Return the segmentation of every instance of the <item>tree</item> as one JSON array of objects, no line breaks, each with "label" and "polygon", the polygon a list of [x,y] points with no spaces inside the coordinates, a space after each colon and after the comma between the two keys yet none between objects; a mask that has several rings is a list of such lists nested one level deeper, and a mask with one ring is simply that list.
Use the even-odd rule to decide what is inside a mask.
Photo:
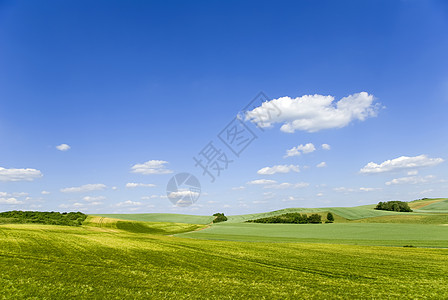
[{"label": "tree", "polygon": [[330,212],[328,212],[327,215],[327,222],[330,223],[334,222],[334,217],[332,213]]},{"label": "tree", "polygon": [[308,216],[308,222],[314,224],[322,223],[321,216],[318,214],[310,214],[312,215]]},{"label": "tree", "polygon": [[400,212],[412,212],[412,210],[409,206],[407,202],[399,201],[389,201],[385,202],[379,202],[375,208],[375,209],[380,210],[384,210]]},{"label": "tree", "polygon": [[216,213],[212,215],[216,218],[213,221],[213,223],[215,223],[227,221],[227,217],[223,214],[225,213]]}]

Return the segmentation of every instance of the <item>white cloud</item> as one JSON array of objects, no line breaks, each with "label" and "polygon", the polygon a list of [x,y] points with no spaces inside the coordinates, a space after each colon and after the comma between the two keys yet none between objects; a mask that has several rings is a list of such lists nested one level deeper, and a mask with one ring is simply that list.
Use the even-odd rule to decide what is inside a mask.
[{"label": "white cloud", "polygon": [[282,199],[282,202],[297,201],[301,201],[305,200],[304,198],[300,198],[292,196],[288,196],[287,198]]},{"label": "white cloud", "polygon": [[180,197],[189,197],[193,199],[194,199],[198,198],[200,194],[197,192],[188,190],[184,189],[186,190],[179,190],[175,192],[172,192],[168,194],[168,198],[173,199]]},{"label": "white cloud", "polygon": [[271,167],[265,167],[259,170],[258,171],[257,173],[261,175],[272,175],[278,173],[288,173],[292,171],[295,172],[299,172],[299,166],[297,165],[275,165]]},{"label": "white cloud", "polygon": [[256,179],[258,180],[254,180],[247,183],[248,184],[255,185],[259,185],[274,184],[278,182],[274,180],[262,179]]},{"label": "white cloud", "polygon": [[411,176],[416,175],[418,174],[418,170],[413,170],[408,172],[407,171],[407,175]]},{"label": "white cloud", "polygon": [[355,190],[351,188],[341,187],[339,187],[337,188],[332,189],[337,192],[352,192]]},{"label": "white cloud", "polygon": [[16,199],[16,198],[11,197],[9,198],[0,198],[0,204],[4,204],[13,205],[23,204],[23,202]]},{"label": "white cloud", "polygon": [[15,197],[22,197],[27,196],[30,194],[26,192],[14,192],[12,195]]},{"label": "white cloud", "polygon": [[242,190],[246,188],[244,186],[240,186],[238,187],[232,187],[232,190]]},{"label": "white cloud", "polygon": [[263,188],[270,189],[278,189],[295,188],[304,188],[309,186],[309,183],[304,182],[294,183],[296,184],[285,182],[283,183],[267,185]]},{"label": "white cloud", "polygon": [[47,195],[51,193],[50,192],[45,190],[41,191],[42,196],[43,195]]},{"label": "white cloud", "polygon": [[430,181],[436,177],[432,175],[429,175],[424,177],[416,176],[412,176],[406,177],[396,178],[390,181],[386,182],[386,185],[408,184],[412,184],[425,183]]},{"label": "white cloud", "polygon": [[41,172],[41,171],[34,169],[29,168],[23,169],[19,169],[11,168],[9,169],[0,167],[0,181],[33,181],[34,179],[39,178],[43,176]]},{"label": "white cloud", "polygon": [[143,187],[154,187],[157,185],[152,184],[136,183],[127,183],[126,186],[126,188],[130,188]]},{"label": "white cloud", "polygon": [[115,190],[119,189],[115,186],[112,186],[111,189],[115,191]]},{"label": "white cloud", "polygon": [[[333,96],[313,95],[305,95],[297,98],[283,97],[265,102],[260,106],[246,113],[246,120],[249,120],[261,127],[271,127],[276,123],[283,123],[280,130],[284,132],[292,133],[298,130],[310,132],[316,132],[325,129],[345,127],[355,120],[363,121],[370,117],[376,117],[378,110],[378,105],[373,105],[374,97],[365,92],[361,92],[343,98],[335,103]],[[281,114],[275,115],[270,112],[276,110],[280,110]]]},{"label": "white cloud", "polygon": [[322,162],[318,164],[315,166],[318,168],[323,168],[327,166],[326,162]]},{"label": "white cloud", "polygon": [[263,204],[269,202],[265,200],[255,200],[251,202],[254,204]]},{"label": "white cloud", "polygon": [[302,144],[287,150],[286,153],[285,158],[287,157],[298,156],[302,154],[307,154],[315,151],[316,150],[315,146],[311,143],[308,143],[304,145]]},{"label": "white cloud", "polygon": [[328,144],[325,144],[325,143],[321,145],[322,149],[325,150],[330,150],[331,148],[332,147]]},{"label": "white cloud", "polygon": [[10,196],[10,194],[5,192],[0,192],[0,197],[5,197]]},{"label": "white cloud", "polygon": [[319,193],[315,195],[319,197],[325,196],[324,195],[323,193]]},{"label": "white cloud", "polygon": [[418,155],[420,156],[411,157],[403,156],[390,160],[384,161],[383,163],[379,164],[372,162],[369,163],[360,170],[361,173],[368,174],[388,172],[399,171],[399,170],[410,169],[433,166],[440,164],[444,161],[442,158],[430,158],[426,155]]},{"label": "white cloud", "polygon": [[145,174],[143,175],[154,174],[166,174],[173,173],[173,171],[166,168],[167,161],[157,160],[150,160],[141,164],[135,164],[135,165],[131,167],[131,172],[136,173]]},{"label": "white cloud", "polygon": [[374,188],[364,187],[360,187],[359,190],[361,191],[368,192],[377,190],[381,190],[381,188]]},{"label": "white cloud", "polygon": [[141,206],[143,203],[136,201],[127,200],[127,201],[117,203],[115,206],[120,207],[138,206]]},{"label": "white cloud", "polygon": [[61,145],[56,146],[57,150],[62,151],[68,151],[71,147],[67,144],[59,144]]},{"label": "white cloud", "polygon": [[100,190],[104,190],[106,187],[106,185],[102,184],[88,184],[77,187],[74,187],[64,188],[60,190],[61,192],[66,193],[85,192]]},{"label": "white cloud", "polygon": [[95,202],[99,201],[104,200],[107,198],[103,196],[86,196],[82,198],[84,199],[83,200],[87,202]]},{"label": "white cloud", "polygon": [[143,196],[139,199],[144,200],[148,200],[158,198],[162,198],[158,195],[152,195],[148,196]]}]

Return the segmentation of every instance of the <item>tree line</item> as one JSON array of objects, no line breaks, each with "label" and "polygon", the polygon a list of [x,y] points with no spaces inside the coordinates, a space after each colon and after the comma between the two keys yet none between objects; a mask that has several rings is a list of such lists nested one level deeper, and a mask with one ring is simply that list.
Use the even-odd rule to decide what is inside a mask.
[{"label": "tree line", "polygon": [[36,223],[52,225],[57,225],[78,226],[82,225],[82,222],[87,218],[86,214],[79,212],[65,212],[61,213],[57,212],[50,212],[28,211],[9,211],[5,212],[0,212],[0,222],[5,223]]},{"label": "tree line", "polygon": [[[281,215],[250,220],[245,222],[260,223],[278,223],[301,224],[322,224],[322,219],[321,215],[317,214],[309,214],[311,215],[296,213],[286,213]],[[334,222],[334,217],[332,213],[328,211],[325,223],[330,223]]]}]

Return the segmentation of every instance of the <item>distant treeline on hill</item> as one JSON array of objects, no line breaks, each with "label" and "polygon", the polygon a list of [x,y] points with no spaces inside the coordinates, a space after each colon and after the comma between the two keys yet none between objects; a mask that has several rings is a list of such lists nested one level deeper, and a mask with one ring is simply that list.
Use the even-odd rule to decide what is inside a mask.
[{"label": "distant treeline on hill", "polygon": [[399,201],[388,201],[386,202],[379,202],[375,209],[379,210],[383,210],[401,212],[411,212],[413,211],[409,206],[407,202]]},{"label": "distant treeline on hill", "polygon": [[[248,222],[259,223],[279,223],[302,224],[317,224],[322,223],[322,217],[318,214],[312,214],[308,216],[307,214],[293,213],[287,213],[281,215],[251,220],[246,221]],[[326,222],[330,223],[334,221],[334,217],[332,213],[328,213]]]},{"label": "distant treeline on hill", "polygon": [[88,216],[80,212],[61,213],[57,212],[49,212],[27,211],[10,211],[6,212],[0,212],[0,223],[36,223],[52,225],[58,225],[77,226],[82,225],[82,223],[86,218]]}]

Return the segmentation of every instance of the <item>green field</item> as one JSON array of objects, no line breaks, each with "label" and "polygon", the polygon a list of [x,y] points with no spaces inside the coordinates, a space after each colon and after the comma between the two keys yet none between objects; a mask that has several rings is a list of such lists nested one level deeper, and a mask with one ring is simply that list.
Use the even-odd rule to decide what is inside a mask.
[{"label": "green field", "polygon": [[194,232],[179,234],[178,236],[193,238],[221,240],[242,241],[296,242],[334,243],[345,244],[374,245],[387,246],[405,246],[442,247],[448,247],[448,226],[438,225],[402,224],[355,223],[336,224],[270,224],[248,223],[225,223],[221,224],[217,224],[207,229]]},{"label": "green field", "polygon": [[[82,226],[70,226],[27,224],[0,224],[0,299],[59,299],[63,298],[100,299],[293,299],[301,298],[314,299],[406,299],[425,298],[448,299],[448,214],[443,212],[446,199],[415,200],[409,204],[418,212],[402,213],[373,210],[374,205],[346,208],[295,208],[265,213],[229,217],[229,222],[211,224],[213,217],[169,214],[89,215]],[[292,212],[325,214],[330,211],[335,215],[335,224],[271,224],[245,223],[246,220]]]},{"label": "green field", "polygon": [[[114,220],[90,219],[90,226],[77,227],[21,224],[0,225],[0,260],[2,268],[0,280],[0,297],[9,299],[32,298],[54,299],[69,298],[96,299],[146,299],[150,298],[193,299],[287,299],[308,298],[312,299],[381,298],[403,299],[408,298],[447,298],[448,251],[444,249],[434,249],[298,243],[235,242],[187,239],[157,234],[148,234],[137,231],[118,229]],[[170,232],[169,225],[164,224],[165,231]],[[162,225],[152,224],[158,228]]]},{"label": "green field", "polygon": [[189,215],[181,214],[156,213],[155,213],[150,213],[146,214],[97,214],[96,216],[125,220],[139,221],[150,222],[170,222],[177,223],[200,224],[210,224],[213,220],[214,217],[210,216]]}]

